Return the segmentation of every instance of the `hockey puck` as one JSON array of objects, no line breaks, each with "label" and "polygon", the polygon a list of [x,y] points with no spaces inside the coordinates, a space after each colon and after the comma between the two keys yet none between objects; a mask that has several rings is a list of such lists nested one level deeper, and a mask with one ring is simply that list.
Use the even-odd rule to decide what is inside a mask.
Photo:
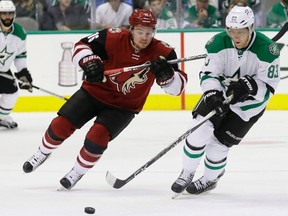
[{"label": "hockey puck", "polygon": [[95,208],[91,207],[85,207],[85,210],[84,208],[85,213],[90,214],[94,214],[95,212]]}]

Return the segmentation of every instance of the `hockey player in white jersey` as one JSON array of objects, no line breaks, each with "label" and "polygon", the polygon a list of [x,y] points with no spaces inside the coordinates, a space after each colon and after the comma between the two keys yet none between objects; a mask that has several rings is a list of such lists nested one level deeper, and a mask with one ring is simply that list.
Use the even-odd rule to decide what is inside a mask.
[{"label": "hockey player in white jersey", "polygon": [[18,87],[16,81],[3,76],[7,75],[12,76],[10,68],[13,62],[18,72],[15,73],[15,76],[20,80],[19,87],[22,89],[26,89],[30,92],[32,92],[32,79],[31,75],[27,69],[26,60],[26,34],[21,26],[14,22],[16,15],[16,10],[15,6],[12,1],[8,0],[1,0],[0,3],[0,127],[5,127],[9,129],[15,128],[18,126],[17,123],[12,120],[10,114],[15,105],[18,98]]},{"label": "hockey player in white jersey", "polygon": [[[217,34],[208,41],[205,47],[208,54],[206,58],[200,74],[200,84],[203,91],[203,95],[192,112],[193,117],[192,126],[193,126],[213,109],[217,114],[188,136],[184,145],[182,171],[180,175],[171,187],[175,197],[185,191],[191,194],[199,194],[215,188],[218,180],[224,175],[229,149],[234,145],[238,145],[250,129],[263,114],[270,98],[274,93],[279,81],[279,50],[276,44],[270,39],[261,33],[254,31],[254,15],[252,9],[247,7],[234,6],[226,18],[226,31]],[[204,157],[204,172],[203,176],[195,180],[193,178],[202,157]],[[229,105],[223,103],[224,99],[233,94],[233,98]]]}]

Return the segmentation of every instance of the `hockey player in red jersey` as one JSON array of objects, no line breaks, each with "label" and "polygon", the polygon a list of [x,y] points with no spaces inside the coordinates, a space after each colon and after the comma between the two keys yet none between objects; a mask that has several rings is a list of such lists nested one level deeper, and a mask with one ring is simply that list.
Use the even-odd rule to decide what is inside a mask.
[{"label": "hockey player in red jersey", "polygon": [[[187,82],[187,75],[179,69],[177,64],[172,65],[167,63],[167,60],[177,59],[177,56],[173,48],[161,41],[154,38],[155,32],[156,19],[152,13],[148,10],[136,9],[129,18],[130,30],[115,28],[111,28],[102,30],[86,37],[77,42],[74,47],[73,58],[73,62],[78,66],[82,68],[86,77],[81,87],[60,109],[57,117],[53,119],[50,125],[44,135],[41,143],[36,153],[24,163],[23,168],[24,172],[29,173],[33,171],[38,167],[46,160],[53,150],[60,146],[75,130],[80,128],[91,119],[95,118],[94,123],[85,137],[84,144],[79,153],[74,167],[60,180],[60,184],[67,189],[71,189],[81,178],[87,171],[93,167],[100,158],[106,149],[109,142],[118,136],[129,124],[137,113],[141,111],[143,107],[154,81],[167,93],[176,96],[181,94]],[[149,61],[152,63],[149,68],[107,76],[104,75],[104,70],[143,64]]]}]

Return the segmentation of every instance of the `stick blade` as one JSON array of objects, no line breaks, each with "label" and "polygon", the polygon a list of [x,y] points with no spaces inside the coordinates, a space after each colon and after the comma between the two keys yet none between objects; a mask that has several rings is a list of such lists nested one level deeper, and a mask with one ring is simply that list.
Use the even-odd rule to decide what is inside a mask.
[{"label": "stick blade", "polygon": [[123,180],[119,179],[114,176],[111,172],[107,171],[106,174],[106,180],[110,186],[111,185],[114,188],[118,189],[124,186],[127,183]]}]

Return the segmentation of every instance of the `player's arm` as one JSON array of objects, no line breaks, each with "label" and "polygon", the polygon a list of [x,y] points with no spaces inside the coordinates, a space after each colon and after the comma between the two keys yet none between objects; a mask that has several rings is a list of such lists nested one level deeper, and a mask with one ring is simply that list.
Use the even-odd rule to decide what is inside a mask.
[{"label": "player's arm", "polygon": [[265,53],[265,55],[259,55],[259,60],[257,64],[260,65],[258,70],[253,74],[248,75],[249,73],[248,71],[246,75],[240,77],[238,81],[234,83],[232,82],[228,87],[226,94],[228,96],[233,93],[234,97],[230,104],[233,104],[239,102],[243,102],[250,99],[254,101],[254,103],[260,103],[267,102],[270,97],[274,94],[278,84],[280,80],[279,73],[279,51],[277,45],[274,43],[272,43],[268,46],[264,47],[263,46],[259,53]]},{"label": "player's arm", "polygon": [[159,56],[157,60],[151,62],[150,71],[154,74],[156,81],[157,84],[163,88],[166,93],[173,95],[180,95],[184,89],[187,83],[187,74],[180,70],[178,66],[178,64],[170,64],[166,61],[177,59],[177,55],[173,49],[166,58],[163,56]]},{"label": "player's arm", "polygon": [[28,90],[31,94],[33,91],[32,82],[33,80],[31,75],[27,68],[27,60],[26,43],[24,39],[20,45],[19,43],[18,52],[14,61],[15,66],[18,72],[15,72],[14,74],[19,81],[19,88],[22,89]]},{"label": "player's arm", "polygon": [[211,90],[211,89],[220,91],[224,91],[225,87],[223,86],[221,77],[223,77],[224,70],[225,64],[226,55],[223,51],[224,46],[223,43],[226,39],[228,36],[222,33],[219,33],[211,38],[206,44],[205,47],[207,54],[207,56],[199,74],[200,82],[200,86],[203,92],[205,92]]},{"label": "player's arm", "polygon": [[105,48],[105,44],[107,32],[106,30],[102,30],[86,37],[77,42],[74,46],[72,60],[75,66],[82,68],[87,81],[92,82],[102,82],[104,77],[104,71],[103,60],[107,59],[107,54]]}]

